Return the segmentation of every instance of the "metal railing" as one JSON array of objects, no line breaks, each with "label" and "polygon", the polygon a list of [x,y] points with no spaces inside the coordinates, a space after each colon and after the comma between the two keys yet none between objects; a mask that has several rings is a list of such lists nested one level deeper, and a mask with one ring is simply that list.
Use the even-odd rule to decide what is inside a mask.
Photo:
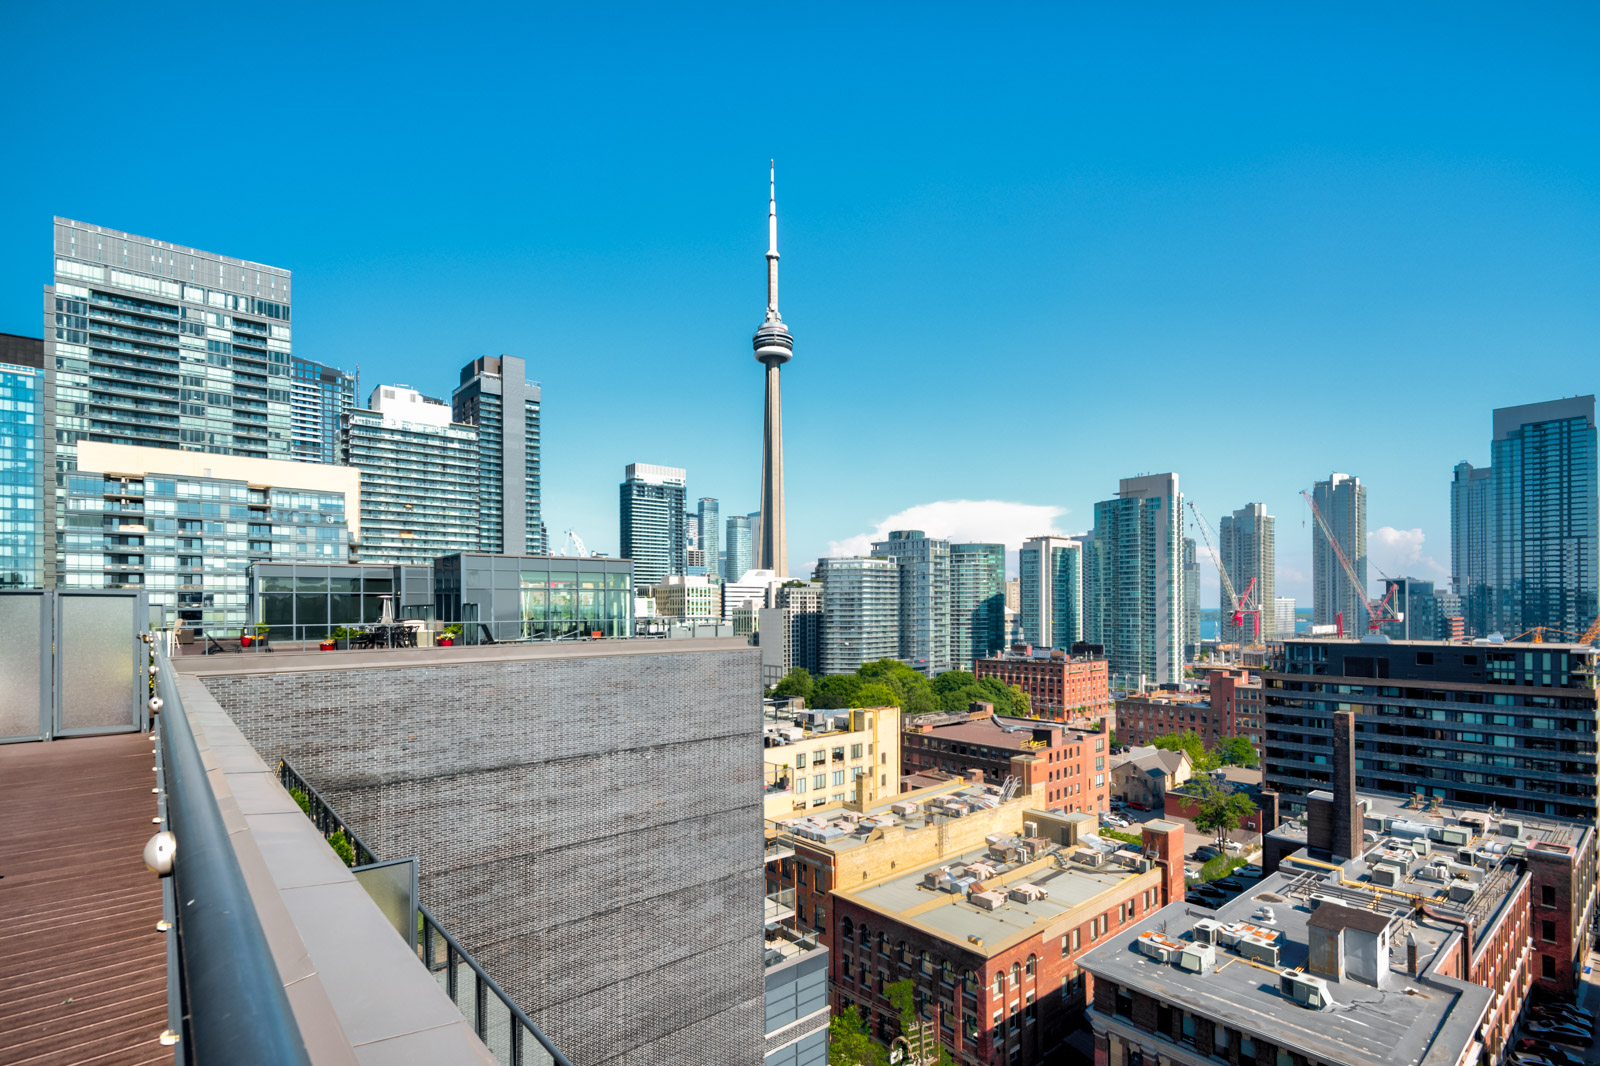
[{"label": "metal railing", "polygon": [[[502,1066],[573,1066],[569,1061],[484,969],[420,902],[417,915],[417,955]],[[352,851],[356,867],[379,861],[359,836],[286,760],[279,760],[277,777],[327,840],[342,832]]]},{"label": "metal railing", "polygon": [[182,1010],[168,1012],[181,1018],[174,1058],[181,1063],[236,1063],[245,1066],[310,1066],[310,1059],[258,916],[176,687],[174,672],[162,641],[152,640],[155,687],[161,701],[157,742],[164,817],[177,842],[171,875],[175,950],[169,952],[178,972],[169,971],[170,999],[177,998]]}]

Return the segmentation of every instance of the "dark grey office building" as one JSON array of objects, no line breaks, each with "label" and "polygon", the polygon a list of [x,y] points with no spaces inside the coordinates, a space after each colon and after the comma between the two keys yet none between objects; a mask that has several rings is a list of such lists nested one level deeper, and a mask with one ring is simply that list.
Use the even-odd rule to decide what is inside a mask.
[{"label": "dark grey office building", "polygon": [[545,553],[549,550],[541,517],[540,471],[542,386],[526,380],[524,359],[504,355],[476,359],[461,369],[461,382],[452,395],[453,420],[478,427],[480,474],[479,485],[480,551],[513,555]]},{"label": "dark grey office building", "polygon": [[1379,639],[1290,639],[1264,675],[1266,710],[1263,765],[1266,785],[1279,791],[1287,809],[1304,809],[1306,793],[1332,786],[1334,711],[1355,711],[1358,789],[1425,797],[1426,802],[1498,807],[1504,810],[1594,820],[1597,792],[1595,648],[1571,644],[1401,642]]},{"label": "dark grey office building", "polygon": [[1491,543],[1491,469],[1462,461],[1454,468],[1451,486],[1451,589],[1461,600],[1467,635],[1487,637],[1492,627],[1493,594]]}]

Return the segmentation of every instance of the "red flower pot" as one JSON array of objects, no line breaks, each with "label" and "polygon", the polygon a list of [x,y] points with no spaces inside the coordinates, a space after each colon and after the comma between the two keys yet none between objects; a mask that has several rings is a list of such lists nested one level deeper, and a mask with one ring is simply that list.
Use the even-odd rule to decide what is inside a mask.
[{"label": "red flower pot", "polygon": [[324,651],[331,651],[336,649],[336,641],[325,640],[320,643],[320,649]]},{"label": "red flower pot", "polygon": [[439,639],[437,642],[438,646],[449,647],[453,646],[453,638],[447,636]]},{"label": "red flower pot", "polygon": [[250,647],[253,642],[253,638],[248,635],[242,635],[240,639],[241,647]]}]

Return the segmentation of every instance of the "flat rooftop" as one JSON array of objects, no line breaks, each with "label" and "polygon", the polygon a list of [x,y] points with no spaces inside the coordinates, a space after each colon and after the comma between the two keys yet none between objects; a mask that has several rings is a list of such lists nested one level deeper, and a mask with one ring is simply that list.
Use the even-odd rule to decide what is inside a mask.
[{"label": "flat rooftop", "polygon": [[626,639],[338,651],[260,652],[249,650],[237,653],[183,656],[172,660],[182,674],[200,676],[327,671],[381,667],[431,666],[555,659],[563,660],[604,657],[746,651],[759,655],[759,649],[743,637],[672,640],[664,639]]},{"label": "flat rooftop", "polygon": [[[1051,925],[1072,912],[1140,874],[1136,869],[1111,860],[1095,868],[1070,859],[1071,849],[1049,844],[1040,857],[1022,857],[1010,862],[996,860],[987,846],[927,864],[892,879],[852,892],[837,892],[841,897],[979,953],[992,954]],[[966,889],[952,892],[927,884],[927,874],[948,875],[961,884],[973,875],[972,866],[985,865],[994,872],[972,881],[1002,892],[1026,884],[1044,890],[1045,896],[1026,901],[1009,898],[992,910],[969,901]],[[1085,838],[1079,847],[1093,848],[1100,838]],[[1117,846],[1108,841],[1099,849],[1109,854]]]},{"label": "flat rooftop", "polygon": [[[1072,735],[1073,739],[1086,739],[1100,734],[1085,733],[1082,729],[1066,723],[1047,720],[996,715],[992,717],[944,724],[933,723],[931,734],[946,740],[952,740],[1020,751],[1032,750],[1036,745],[1033,735],[1036,730],[1055,730]],[[914,735],[920,735],[913,724],[907,731]]]},{"label": "flat rooftop", "polygon": [[[864,846],[875,830],[900,826],[913,830],[941,824],[961,815],[938,813],[946,801],[967,804],[969,811],[1000,807],[1000,788],[992,785],[968,783],[964,778],[957,778],[917,791],[889,795],[860,811],[848,806],[829,806],[810,813],[798,812],[771,820],[779,829],[796,833],[809,848],[841,852]],[[916,813],[900,814],[891,809],[895,806],[907,803],[916,804]]]},{"label": "flat rooftop", "polygon": [[[1310,923],[1333,871],[1277,872],[1214,911],[1173,903],[1111,938],[1080,961],[1094,975],[1302,1053],[1316,1061],[1337,1061],[1355,1066],[1413,1066],[1437,1062],[1453,1064],[1475,1038],[1478,1025],[1493,996],[1491,990],[1427,972],[1436,954],[1457,932],[1452,924],[1394,917],[1391,938],[1394,945],[1383,989],[1347,975],[1343,981],[1324,978],[1335,1008],[1315,1011],[1281,992],[1278,970],[1309,969]],[[1279,955],[1277,967],[1255,963],[1219,946],[1214,970],[1203,973],[1190,972],[1148,956],[1134,948],[1142,933],[1157,932],[1184,945],[1193,941],[1196,922],[1247,923],[1276,932]],[[1415,934],[1419,949],[1419,978],[1406,973],[1406,933]],[[1389,916],[1383,905],[1363,914],[1378,920]],[[1259,914],[1263,905],[1273,912],[1270,925]]]}]

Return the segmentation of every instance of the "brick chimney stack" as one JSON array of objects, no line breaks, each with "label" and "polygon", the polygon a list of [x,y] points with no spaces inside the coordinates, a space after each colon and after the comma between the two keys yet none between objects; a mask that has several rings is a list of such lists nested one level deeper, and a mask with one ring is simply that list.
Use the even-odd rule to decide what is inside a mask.
[{"label": "brick chimney stack", "polygon": [[1332,767],[1333,787],[1332,836],[1329,849],[1338,861],[1357,857],[1363,853],[1363,819],[1356,793],[1355,754],[1355,712],[1339,711],[1334,713]]}]

